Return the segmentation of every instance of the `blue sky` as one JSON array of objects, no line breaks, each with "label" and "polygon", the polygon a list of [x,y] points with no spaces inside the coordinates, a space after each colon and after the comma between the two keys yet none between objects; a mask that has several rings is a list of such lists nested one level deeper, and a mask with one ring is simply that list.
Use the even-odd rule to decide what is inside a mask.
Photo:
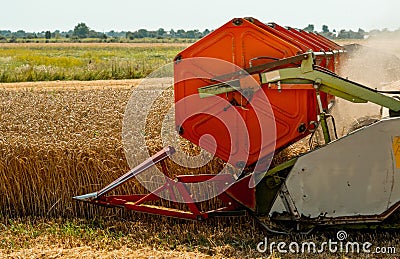
[{"label": "blue sky", "polygon": [[3,0],[0,19],[0,30],[7,29],[14,31],[21,29],[30,32],[35,32],[60,29],[62,31],[72,30],[77,23],[84,22],[92,29],[99,31],[107,31],[112,30],[121,31],[136,30],[141,28],[155,30],[159,28],[170,29],[214,29],[235,17],[242,17],[251,16],[265,22],[275,22],[281,25],[302,28],[306,27],[310,23],[315,25],[316,30],[321,30],[322,24],[327,24],[331,30],[350,29],[357,30],[361,28],[366,30],[387,28],[391,30],[400,28],[400,0],[365,0],[361,1],[339,0],[328,1],[314,0],[302,0],[292,1],[282,0],[269,1],[207,0],[195,1],[173,0],[167,1],[143,0],[139,1],[127,0]]}]

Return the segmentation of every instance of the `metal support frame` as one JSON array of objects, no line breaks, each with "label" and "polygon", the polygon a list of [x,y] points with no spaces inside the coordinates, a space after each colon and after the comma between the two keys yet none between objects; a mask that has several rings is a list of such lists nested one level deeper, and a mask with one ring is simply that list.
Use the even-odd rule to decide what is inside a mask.
[{"label": "metal support frame", "polygon": [[331,140],[331,139],[327,122],[327,115],[323,107],[320,95],[319,86],[320,88],[321,81],[320,79],[316,79],[316,80],[314,83],[314,88],[316,91],[316,96],[319,109],[320,112],[319,117],[319,121],[323,132],[325,144],[327,144],[332,141]]},{"label": "metal support frame", "polygon": [[285,207],[286,211],[289,212],[292,218],[292,220],[299,220],[301,217],[289,192],[285,183],[283,183],[279,192],[279,195],[281,198]]},{"label": "metal support frame", "polygon": [[[245,215],[246,211],[243,206],[248,208],[253,207],[252,200],[248,201],[248,197],[252,197],[252,193],[255,189],[249,189],[244,192],[242,181],[236,182],[227,189],[226,183],[234,182],[233,176],[229,174],[222,174],[216,175],[212,174],[200,175],[179,175],[174,179],[170,179],[164,161],[176,151],[171,147],[166,147],[105,187],[99,191],[79,196],[73,197],[76,200],[91,203],[108,207],[122,207],[130,210],[179,218],[197,220],[202,220],[210,217],[223,216],[236,216]],[[152,192],[148,194],[112,195],[105,195],[129,180],[137,176],[157,163],[160,163],[165,180],[165,183]],[[201,211],[197,203],[193,198],[186,184],[210,181],[215,185],[219,194],[215,197],[220,200],[223,205],[216,209],[208,211]],[[149,203],[163,200],[161,193],[167,191],[172,201],[170,201],[171,207],[157,206]],[[179,203],[187,204],[187,210],[172,208]]]},{"label": "metal support frame", "polygon": [[93,200],[98,199],[131,179],[136,176],[140,174],[155,164],[165,159],[171,155],[175,153],[175,148],[168,146],[155,154],[151,157],[147,159],[137,166],[108,185],[103,188],[97,192],[92,193],[84,195],[72,197],[75,199],[81,201],[89,201]]},{"label": "metal support frame", "polygon": [[295,79],[302,79],[304,84],[313,84],[317,81],[319,81],[319,90],[346,100],[357,103],[362,103],[371,102],[387,108],[393,111],[400,111],[400,101],[394,98],[378,93],[378,91],[341,77],[327,70],[314,66],[309,61],[312,57],[312,53],[309,53],[309,59],[303,61],[301,67],[291,68],[285,68],[264,73],[261,73],[261,84],[275,83],[279,81],[283,84],[287,81]]}]

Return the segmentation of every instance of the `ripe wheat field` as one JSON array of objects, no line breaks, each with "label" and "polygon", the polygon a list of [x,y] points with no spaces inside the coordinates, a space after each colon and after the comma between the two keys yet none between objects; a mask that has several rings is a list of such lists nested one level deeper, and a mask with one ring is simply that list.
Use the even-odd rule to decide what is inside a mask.
[{"label": "ripe wheat field", "polygon": [[[111,45],[54,45],[49,47],[44,45],[0,45],[0,232],[0,257],[11,258],[79,258],[85,257],[98,258],[258,258],[266,257],[275,258],[358,258],[358,254],[273,254],[257,252],[256,246],[268,234],[250,217],[215,219],[205,222],[193,222],[140,214],[122,210],[101,208],[72,201],[71,196],[95,191],[129,170],[125,157],[121,136],[122,123],[126,105],[140,79],[131,79],[145,76],[153,69],[170,61],[184,45],[153,46]],[[398,243],[399,233],[395,231],[356,231],[349,233],[353,240],[368,240],[376,245],[400,247]],[[268,236],[271,240],[288,242],[310,240],[321,242],[336,235],[331,231],[318,231],[308,236],[295,235],[285,236]],[[133,181],[120,189],[121,193],[145,192],[139,183]],[[149,141],[150,148],[154,151],[161,147],[158,141]],[[366,258],[389,258],[383,255],[362,254]],[[160,107],[154,107],[156,111],[165,109],[160,102]],[[69,61],[65,58],[69,52],[72,56]],[[104,81],[75,81],[100,79]],[[155,119],[154,128],[160,127]]]}]

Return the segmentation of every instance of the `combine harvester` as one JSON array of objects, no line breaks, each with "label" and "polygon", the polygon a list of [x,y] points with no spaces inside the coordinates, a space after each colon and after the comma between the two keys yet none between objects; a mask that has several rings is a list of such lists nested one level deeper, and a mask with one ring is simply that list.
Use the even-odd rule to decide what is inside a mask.
[{"label": "combine harvester", "polygon": [[[197,175],[177,175],[171,180],[164,160],[175,153],[174,147],[166,147],[100,191],[73,198],[77,200],[110,207],[121,207],[135,211],[186,219],[201,220],[219,216],[236,216],[250,214],[256,218],[268,229],[290,229],[304,230],[310,226],[355,225],[380,225],[400,209],[400,101],[392,95],[400,91],[378,91],[336,75],[338,66],[349,56],[345,48],[317,34],[280,26],[276,24],[265,24],[253,18],[238,18],[232,20],[179,53],[174,60],[175,127],[180,136],[208,151],[236,168],[240,169],[240,175],[214,172]],[[388,109],[388,116],[338,138],[330,111],[337,97],[355,103],[372,103]],[[151,166],[159,166],[165,175],[165,184],[149,194],[109,195],[112,190],[143,172]],[[322,131],[324,144],[270,167],[271,161],[278,152],[299,141],[303,141],[317,130]],[[213,185],[219,206],[210,210],[202,210],[189,185],[205,181]],[[171,202],[159,202],[166,199],[161,193],[165,193],[174,198]],[[213,136],[213,141],[200,141],[203,135]],[[215,60],[212,65],[203,60]]]}]

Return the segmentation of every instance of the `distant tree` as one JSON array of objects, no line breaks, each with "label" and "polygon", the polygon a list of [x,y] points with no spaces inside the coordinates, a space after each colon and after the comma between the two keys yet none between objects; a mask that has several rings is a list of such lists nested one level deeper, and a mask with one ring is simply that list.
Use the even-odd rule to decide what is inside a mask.
[{"label": "distant tree", "polygon": [[57,39],[60,38],[61,34],[60,30],[56,30],[52,33],[52,37],[57,38]]},{"label": "distant tree", "polygon": [[45,38],[47,39],[51,39],[51,32],[50,31],[46,31],[45,34]]},{"label": "distant tree", "polygon": [[0,33],[0,35],[2,35],[7,38],[11,37],[12,36],[12,32],[9,30],[1,30]]},{"label": "distant tree", "polygon": [[314,32],[314,25],[312,24],[310,24],[302,30],[309,32]]},{"label": "distant tree", "polygon": [[177,30],[176,34],[178,38],[186,38],[186,34],[185,30],[181,29]]},{"label": "distant tree", "polygon": [[349,39],[350,37],[350,32],[352,31],[347,31],[343,29],[341,30],[340,30],[337,37],[340,39]]},{"label": "distant tree", "polygon": [[358,35],[356,36],[360,39],[363,39],[366,34],[366,32],[362,29],[360,27],[357,33]]},{"label": "distant tree", "polygon": [[127,31],[129,32],[126,32],[125,37],[128,39],[133,40],[134,39],[134,35],[131,31]]},{"label": "distant tree", "polygon": [[17,38],[26,38],[26,32],[23,30],[19,30],[16,32],[12,34]]},{"label": "distant tree", "polygon": [[90,30],[88,36],[88,38],[103,38],[102,33],[98,32],[97,32],[94,30]]},{"label": "distant tree", "polygon": [[13,43],[17,42],[17,37],[14,35],[13,34],[9,40],[10,43]]},{"label": "distant tree", "polygon": [[164,36],[166,32],[163,28],[159,28],[157,31],[157,37],[161,37],[160,38]]},{"label": "distant tree", "polygon": [[337,38],[342,39],[363,39],[366,34],[366,32],[364,30],[360,29],[356,32],[351,30],[347,31],[343,29],[341,29],[337,37]]},{"label": "distant tree", "polygon": [[108,32],[107,31],[107,36],[110,37],[118,37],[118,33],[113,30],[112,30]]},{"label": "distant tree", "polygon": [[194,30],[195,38],[202,38],[203,36],[203,34],[197,29]]},{"label": "distant tree", "polygon": [[186,37],[189,38],[195,38],[195,31],[194,30],[190,30],[186,32]]},{"label": "distant tree", "polygon": [[210,30],[206,29],[205,29],[202,34],[202,36],[205,36],[209,34],[210,32]]},{"label": "distant tree", "polygon": [[80,38],[85,38],[89,37],[90,29],[85,23],[78,23],[80,24],[76,25],[73,31],[73,36]]},{"label": "distant tree", "polygon": [[159,36],[157,36],[157,31],[148,31],[147,36],[147,37],[151,38],[155,38]]},{"label": "distant tree", "polygon": [[[327,25],[323,25],[322,27],[322,31],[320,33],[321,35],[330,39],[334,39],[336,36],[337,35],[333,32],[330,32],[328,27]],[[335,31],[334,29],[333,31]]]},{"label": "distant tree", "polygon": [[27,39],[34,39],[35,38],[35,34],[33,33],[27,33],[26,36]]},{"label": "distant tree", "polygon": [[145,29],[139,29],[137,32],[137,38],[144,38],[149,36],[149,34],[147,30]]}]

